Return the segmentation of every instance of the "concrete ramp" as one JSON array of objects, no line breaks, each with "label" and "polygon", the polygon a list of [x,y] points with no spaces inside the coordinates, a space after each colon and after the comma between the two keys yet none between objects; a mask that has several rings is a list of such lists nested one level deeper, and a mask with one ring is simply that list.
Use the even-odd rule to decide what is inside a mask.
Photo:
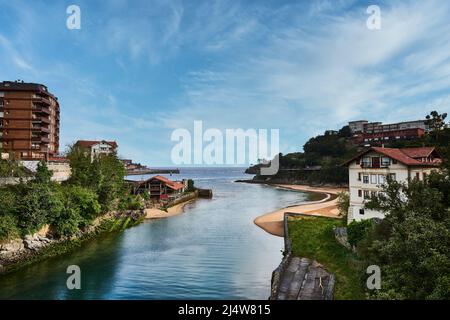
[{"label": "concrete ramp", "polygon": [[278,269],[274,271],[272,286],[272,294],[271,299],[278,300],[332,300],[335,280],[334,275],[329,273],[318,263],[307,258],[293,257],[287,256]]}]

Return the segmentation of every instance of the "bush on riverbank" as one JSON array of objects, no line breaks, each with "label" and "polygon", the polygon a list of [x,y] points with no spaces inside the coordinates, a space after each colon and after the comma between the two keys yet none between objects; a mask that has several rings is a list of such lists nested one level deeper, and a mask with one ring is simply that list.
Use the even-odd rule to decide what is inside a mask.
[{"label": "bush on riverbank", "polygon": [[343,220],[324,217],[312,217],[292,218],[288,222],[290,238],[292,242],[292,252],[294,256],[305,257],[315,260],[321,264],[331,273],[335,274],[336,280],[334,298],[339,300],[344,299],[364,299],[365,297],[363,288],[361,282],[361,277],[364,273],[361,268],[362,264],[356,255],[336,242],[333,230],[334,226],[338,227],[343,226]]},{"label": "bush on riverbank", "polygon": [[[44,162],[39,163],[33,179],[16,185],[6,185],[0,187],[0,241],[27,235],[37,231],[45,225],[51,225],[53,236],[57,238],[65,236],[71,236],[88,226],[100,215],[118,208],[118,198],[127,192],[123,182],[125,171],[124,167],[115,154],[97,157],[92,162],[89,153],[77,147],[71,147],[67,156],[70,162],[72,174],[69,180],[61,184],[50,181],[52,174]],[[16,167],[20,167],[17,162],[6,160],[0,160],[0,166],[4,172],[13,172]],[[139,199],[132,198],[122,205],[121,209],[141,209],[142,205]]]}]

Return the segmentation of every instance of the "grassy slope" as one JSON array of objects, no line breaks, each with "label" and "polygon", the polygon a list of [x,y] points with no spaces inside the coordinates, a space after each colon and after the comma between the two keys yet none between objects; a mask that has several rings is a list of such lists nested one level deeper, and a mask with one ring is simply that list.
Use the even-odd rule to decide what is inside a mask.
[{"label": "grassy slope", "polygon": [[360,268],[356,255],[342,246],[334,239],[333,226],[342,226],[343,221],[337,219],[321,217],[303,217],[301,218],[291,218],[289,222],[289,234],[292,241],[292,247],[293,255],[313,259],[324,265],[325,268],[336,276],[336,282],[334,295],[335,299],[365,299],[364,291],[361,284],[361,277],[364,273]]}]

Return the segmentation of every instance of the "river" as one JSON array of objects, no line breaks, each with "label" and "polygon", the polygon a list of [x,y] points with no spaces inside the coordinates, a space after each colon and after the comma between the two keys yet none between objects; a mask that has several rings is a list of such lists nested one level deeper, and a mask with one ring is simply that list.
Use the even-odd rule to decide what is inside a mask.
[{"label": "river", "polygon": [[[215,299],[267,299],[270,294],[270,281],[272,272],[280,262],[283,239],[270,235],[254,225],[253,219],[259,215],[286,206],[305,201],[307,194],[254,184],[234,183],[236,179],[248,179],[241,168],[219,168],[197,169],[181,169],[181,174],[169,177],[173,179],[193,178],[197,187],[213,188],[214,199],[200,199],[187,205],[183,214],[171,218],[149,221],[119,233],[109,234],[87,242],[76,251],[35,264],[8,275],[0,276],[0,299]],[[81,270],[81,290],[68,290],[66,286],[67,275],[66,270],[69,265],[78,265]]]}]

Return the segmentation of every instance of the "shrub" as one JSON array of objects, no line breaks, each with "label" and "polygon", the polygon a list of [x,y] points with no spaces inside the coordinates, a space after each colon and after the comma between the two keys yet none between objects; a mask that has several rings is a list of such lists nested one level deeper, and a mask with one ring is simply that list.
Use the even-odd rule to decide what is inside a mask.
[{"label": "shrub", "polygon": [[350,200],[349,193],[345,192],[340,192],[338,195],[337,208],[338,206],[339,211],[339,215],[343,217],[345,222],[346,222],[347,218],[347,216],[350,204]]},{"label": "shrub", "polygon": [[71,199],[67,199],[64,208],[61,212],[59,216],[54,220],[52,225],[54,228],[56,234],[55,235],[59,237],[64,236],[70,236],[78,232],[80,224],[84,222],[77,207],[71,203]]},{"label": "shrub", "polygon": [[121,210],[139,210],[144,208],[144,202],[142,198],[138,195],[124,195],[120,200],[118,205],[118,209]]},{"label": "shrub", "polygon": [[353,221],[347,226],[347,230],[348,240],[351,246],[356,246],[361,240],[365,239],[372,228],[373,224],[372,220],[363,220],[361,221]]},{"label": "shrub", "polygon": [[0,240],[6,240],[18,237],[20,235],[20,231],[17,226],[17,221],[13,215],[9,214],[5,215],[0,215]]},{"label": "shrub", "polygon": [[23,197],[18,205],[17,215],[19,219],[19,226],[26,235],[34,232],[40,228],[45,224],[51,222],[54,218],[59,216],[63,206],[61,199],[62,198],[59,192],[55,192],[51,186],[33,183],[30,183],[28,193]]},{"label": "shrub", "polygon": [[65,195],[71,199],[71,205],[77,208],[80,214],[85,220],[90,221],[94,219],[99,215],[101,211],[101,207],[97,199],[96,193],[86,188],[78,186],[72,186],[65,189]]},{"label": "shrub", "polygon": [[194,183],[195,182],[191,179],[188,179],[188,182],[186,192],[191,192],[195,190]]}]

